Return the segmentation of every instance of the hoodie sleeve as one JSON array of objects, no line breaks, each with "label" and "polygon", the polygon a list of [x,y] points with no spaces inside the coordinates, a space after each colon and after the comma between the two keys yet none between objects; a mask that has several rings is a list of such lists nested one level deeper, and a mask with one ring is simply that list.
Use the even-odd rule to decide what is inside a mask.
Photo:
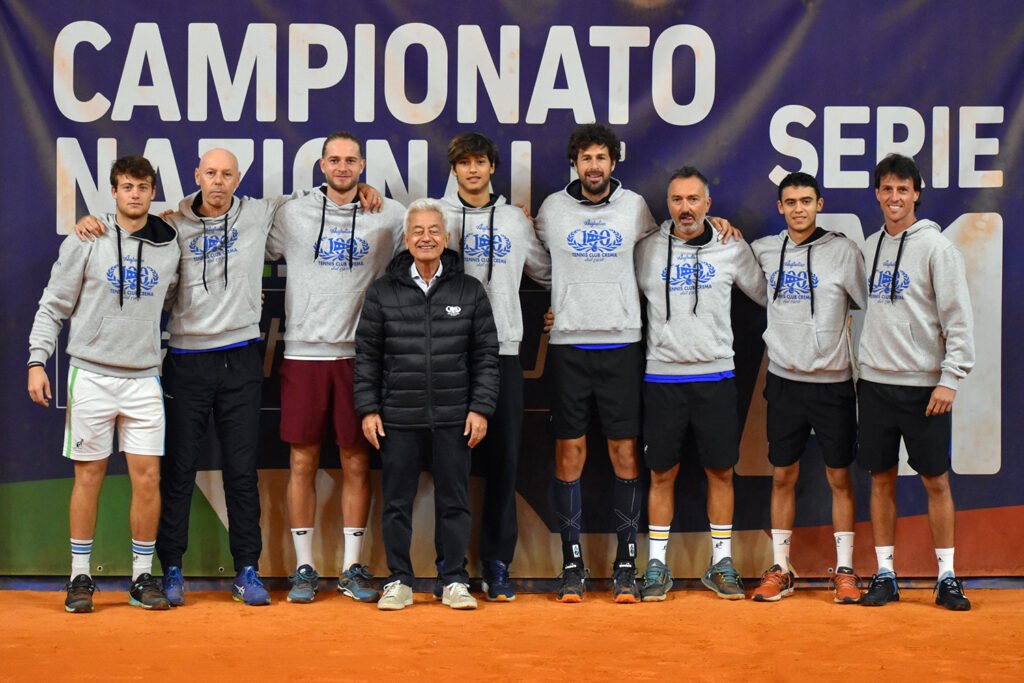
[{"label": "hoodie sleeve", "polygon": [[270,230],[266,242],[264,260],[268,262],[274,262],[283,258],[286,239],[288,209],[278,210],[274,215]]},{"label": "hoodie sleeve", "polygon": [[92,253],[94,241],[81,242],[74,234],[70,234],[61,245],[58,258],[52,267],[49,281],[42,295],[33,323],[29,338],[30,362],[38,362],[45,363],[55,351],[58,337],[64,323],[71,315],[77,306],[83,283],[85,270]]},{"label": "hoodie sleeve", "polygon": [[473,328],[469,360],[471,377],[470,383],[469,410],[489,417],[494,414],[497,402],[500,379],[498,364],[498,344],[497,333],[492,311],[485,289],[477,280],[467,277],[473,284],[476,290],[474,310]]},{"label": "hoodie sleeve", "polygon": [[543,248],[550,254],[550,235],[549,233],[550,227],[549,223],[552,209],[553,194],[543,202],[536,216],[535,225],[535,233]]},{"label": "hoodie sleeve", "polygon": [[768,302],[764,275],[760,266],[754,257],[753,251],[746,241],[738,241],[737,246],[735,283],[743,293],[762,307],[766,307]]},{"label": "hoodie sleeve", "polygon": [[938,385],[956,390],[959,383],[974,367],[975,353],[973,332],[974,324],[969,291],[967,286],[964,262],[958,249],[951,244],[933,255],[931,266],[932,283],[941,332],[945,340],[945,356],[941,364],[941,377]]},{"label": "hoodie sleeve", "polygon": [[867,285],[864,258],[860,249],[851,241],[846,238],[847,252],[847,258],[843,265],[843,284],[848,296],[852,308],[858,310],[866,310],[867,304]]},{"label": "hoodie sleeve", "polygon": [[551,258],[538,236],[534,224],[523,216],[527,244],[526,249],[524,269],[527,275],[538,284],[550,290],[551,286]]},{"label": "hoodie sleeve", "polygon": [[385,342],[383,313],[379,297],[379,281],[368,289],[361,312],[356,332],[356,354],[353,381],[354,406],[357,414],[361,416],[381,411],[384,346]]},{"label": "hoodie sleeve", "polygon": [[639,200],[639,213],[637,227],[637,239],[638,243],[642,239],[657,231],[659,227],[652,214],[646,202],[643,198],[638,196]]}]

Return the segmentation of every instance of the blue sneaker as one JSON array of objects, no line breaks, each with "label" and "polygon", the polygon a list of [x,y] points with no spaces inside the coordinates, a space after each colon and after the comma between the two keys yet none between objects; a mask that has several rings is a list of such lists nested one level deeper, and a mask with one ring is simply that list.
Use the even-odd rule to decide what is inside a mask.
[{"label": "blue sneaker", "polygon": [[510,582],[508,566],[500,561],[483,561],[484,566],[482,588],[488,601],[514,601],[516,597],[515,589]]},{"label": "blue sneaker", "polygon": [[272,602],[270,595],[264,586],[255,568],[250,565],[243,567],[236,577],[232,589],[232,596],[235,601],[243,602],[247,605],[256,606],[268,605]]},{"label": "blue sneaker", "polygon": [[317,595],[319,584],[319,574],[309,564],[305,564],[297,568],[296,573],[289,577],[292,587],[287,596],[287,601],[297,603],[312,603]]},{"label": "blue sneaker", "polygon": [[163,581],[163,590],[171,606],[177,607],[185,604],[185,587],[181,567],[174,565],[169,565],[165,570]]},{"label": "blue sneaker", "polygon": [[369,583],[373,576],[365,565],[354,564],[341,574],[338,581],[338,591],[343,594],[359,602],[377,602],[380,593]]},{"label": "blue sneaker", "polygon": [[862,595],[859,604],[863,606],[883,606],[891,602],[899,601],[900,597],[896,574],[892,572],[887,571],[878,573],[872,577],[868,591]]}]

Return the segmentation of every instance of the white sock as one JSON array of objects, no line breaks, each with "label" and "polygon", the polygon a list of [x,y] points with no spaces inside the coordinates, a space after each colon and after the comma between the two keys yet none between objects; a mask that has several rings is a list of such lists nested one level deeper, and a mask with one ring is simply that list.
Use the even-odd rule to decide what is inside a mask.
[{"label": "white sock", "polygon": [[365,533],[365,528],[344,527],[344,547],[342,569],[346,570],[354,564],[359,564],[363,540]]},{"label": "white sock", "polygon": [[894,546],[875,546],[876,555],[878,566],[878,573],[881,574],[887,572],[894,573]]},{"label": "white sock", "polygon": [[70,542],[72,555],[71,570],[71,579],[83,574],[91,577],[91,554],[93,543],[93,539],[80,539],[70,538]]},{"label": "white sock", "polygon": [[291,532],[296,554],[296,567],[297,569],[303,565],[313,566],[312,549],[313,536],[314,528],[292,528]]},{"label": "white sock", "polygon": [[732,525],[719,525],[711,524],[710,529],[713,553],[712,564],[715,564],[725,557],[731,557],[731,539]]},{"label": "white sock", "polygon": [[785,572],[791,571],[790,564],[790,547],[792,530],[777,529],[773,528],[771,531],[772,537],[774,564],[778,565]]},{"label": "white sock", "polygon": [[144,541],[140,541],[132,538],[132,579],[133,583],[141,574],[152,574],[153,558],[156,540]]},{"label": "white sock", "polygon": [[658,560],[663,563],[666,563],[667,549],[670,533],[670,526],[661,526],[649,525],[649,560]]},{"label": "white sock", "polygon": [[854,543],[854,532],[834,532],[834,536],[836,544],[837,560],[837,569],[843,567],[853,568],[852,562]]},{"label": "white sock", "polygon": [[938,577],[940,581],[948,576],[955,577],[954,566],[954,547],[948,548],[936,548],[935,552],[938,563]]}]

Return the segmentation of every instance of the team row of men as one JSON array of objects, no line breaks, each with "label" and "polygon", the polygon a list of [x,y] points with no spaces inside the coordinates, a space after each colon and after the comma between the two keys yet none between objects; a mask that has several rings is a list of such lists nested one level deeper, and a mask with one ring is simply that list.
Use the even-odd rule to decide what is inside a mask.
[{"label": "team row of men", "polygon": [[[922,179],[912,159],[893,155],[878,163],[874,189],[886,223],[861,246],[815,223],[824,202],[814,177],[794,172],[779,185],[778,207],[787,229],[748,245],[726,221],[709,219],[709,181],[692,166],[675,171],[667,186],[669,220],[658,226],[644,200],[612,176],[621,153],[618,139],[608,127],[589,123],[572,132],[566,153],[579,178],[545,200],[534,222],[490,189],[499,154],[493,141],[473,132],[453,138],[447,155],[458,189],[439,202],[419,200],[406,209],[358,182],[365,165],[359,140],[348,132],[327,137],[320,164],[326,183],[315,190],[275,199],[237,198],[238,160],[222,149],[205,154],[195,174],[199,189],[165,220],[147,214],[156,189],[153,169],[139,156],[116,161],[110,174],[117,214],[77,226],[89,239],[66,238],[39,307],[30,340],[29,393],[40,404],[51,398],[45,367],[64,319],[72,319],[65,456],[75,461],[75,483],[70,504],[72,564],[65,609],[92,610],[90,558],[96,506],[116,423],[132,481],[133,603],[154,609],[185,603],[182,563],[188,540],[188,513],[206,426],[212,413],[222,453],[236,599],[255,605],[271,601],[257,573],[261,544],[256,464],[262,359],[258,344],[263,259],[287,261],[285,359],[281,369],[281,438],[291,444],[287,505],[297,559],[288,601],[312,602],[320,585],[312,554],[316,474],[325,426],[331,423],[341,451],[345,539],[339,591],[383,609],[401,609],[412,602],[411,508],[422,455],[435,473],[439,598],[456,609],[474,608],[464,561],[469,538],[468,473],[470,450],[484,451],[486,489],[480,545],[487,599],[514,600],[509,571],[516,545],[515,485],[523,412],[519,286],[523,273],[552,290],[549,325],[556,455],[554,487],[564,559],[556,597],[565,603],[583,600],[587,574],[580,546],[582,473],[592,408],[597,410],[615,475],[611,494],[618,539],[612,599],[624,603],[665,600],[673,584],[666,554],[683,443],[690,431],[707,477],[712,559],[702,582],[722,598],[743,599],[745,589],[732,561],[733,473],[739,445],[730,312],[734,286],[767,308],[769,458],[775,467],[771,509],[774,561],[753,593],[754,600],[775,601],[794,592],[789,555],[799,461],[812,428],[818,437],[832,491],[837,560],[835,601],[877,606],[900,599],[893,566],[896,476],[901,436],[924,485],[939,568],[937,602],[953,610],[971,607],[953,570],[953,504],[948,481],[951,408],[958,383],[973,365],[972,317],[962,258],[933,222],[916,218]],[[872,476],[871,510],[878,570],[862,596],[852,567],[854,506],[849,467],[856,457]],[[367,442],[380,449],[383,467],[383,535],[391,577],[379,595],[360,557],[370,501]],[[641,501],[640,436],[644,463],[651,470],[648,565],[638,577],[636,562]],[[854,390],[848,326],[850,307],[865,309],[858,388]],[[164,300],[172,307],[161,387],[159,321]],[[151,576],[154,546],[164,568],[163,581]],[[641,345],[641,294],[647,303],[646,345]]]}]

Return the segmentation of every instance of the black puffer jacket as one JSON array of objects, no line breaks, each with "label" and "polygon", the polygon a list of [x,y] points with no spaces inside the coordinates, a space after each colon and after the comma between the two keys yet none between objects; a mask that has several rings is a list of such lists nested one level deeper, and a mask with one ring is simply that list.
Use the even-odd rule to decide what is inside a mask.
[{"label": "black puffer jacket", "polygon": [[464,273],[459,255],[447,248],[442,255],[442,272],[426,295],[413,281],[409,271],[413,261],[412,254],[404,251],[393,258],[385,274],[370,287],[366,295],[356,334],[356,356],[354,378],[354,400],[357,414],[380,413],[385,427],[424,428],[463,426],[469,410],[491,416],[495,409],[499,387],[497,334],[489,301],[481,282]]}]

